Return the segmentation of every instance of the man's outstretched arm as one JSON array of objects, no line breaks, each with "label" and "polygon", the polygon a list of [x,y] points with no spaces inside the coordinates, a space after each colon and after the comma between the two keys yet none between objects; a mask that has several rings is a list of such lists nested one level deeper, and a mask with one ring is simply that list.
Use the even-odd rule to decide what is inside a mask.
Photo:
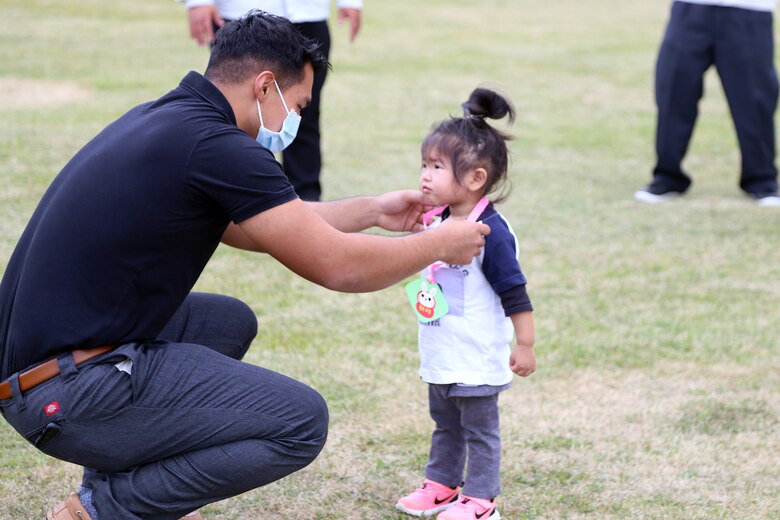
[{"label": "man's outstretched arm", "polygon": [[[409,276],[437,260],[455,264],[468,264],[484,244],[484,236],[490,233],[489,227],[483,224],[450,219],[434,230],[397,237],[390,237],[346,232],[331,225],[325,218],[333,220],[338,227],[344,217],[343,211],[348,210],[353,202],[335,202],[324,217],[312,209],[311,205],[296,199],[263,212],[241,223],[237,226],[252,247],[245,248],[269,253],[294,272],[313,282],[333,290],[345,292],[366,292],[385,288]],[[395,218],[389,218],[387,212],[381,211],[387,225],[405,223],[409,218],[409,212],[395,212]],[[365,211],[375,217],[369,218],[360,210],[354,208],[362,225],[377,225],[381,219],[376,212]],[[352,226],[345,226],[345,230],[351,230]]]},{"label": "man's outstretched arm", "polygon": [[[324,202],[305,202],[306,206],[333,227],[343,232],[358,232],[375,226],[391,231],[413,232],[421,230],[420,219],[423,212],[430,208],[426,206],[421,191],[402,190],[374,196],[363,196]],[[254,242],[235,224],[230,224],[222,239],[223,243],[241,249],[262,252]]]}]

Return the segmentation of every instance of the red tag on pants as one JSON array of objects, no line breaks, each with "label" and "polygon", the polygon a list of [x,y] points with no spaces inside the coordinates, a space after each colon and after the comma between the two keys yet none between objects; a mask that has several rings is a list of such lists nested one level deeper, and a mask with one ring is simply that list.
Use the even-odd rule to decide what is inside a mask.
[{"label": "red tag on pants", "polygon": [[60,409],[59,405],[57,401],[55,401],[48,404],[44,407],[45,414],[47,417],[52,415],[60,411]]}]

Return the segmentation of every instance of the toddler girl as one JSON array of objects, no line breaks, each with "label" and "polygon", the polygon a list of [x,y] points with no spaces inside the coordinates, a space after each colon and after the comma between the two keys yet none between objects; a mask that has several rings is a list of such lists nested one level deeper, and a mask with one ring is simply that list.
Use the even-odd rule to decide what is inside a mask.
[{"label": "toddler girl", "polygon": [[[500,192],[507,175],[509,136],[489,125],[485,119],[514,118],[514,109],[506,98],[488,89],[477,88],[463,105],[464,116],[440,122],[423,142],[420,188],[432,205],[441,206],[428,214],[442,214],[430,227],[447,218],[480,220],[492,228],[482,251],[469,265],[444,265],[438,261],[423,272],[432,286],[429,299],[444,297],[448,311],[444,315],[419,325],[420,376],[429,386],[429,408],[435,424],[423,486],[396,502],[396,509],[415,516],[428,516],[439,513],[438,520],[499,520],[500,516],[494,500],[501,490],[499,481],[501,447],[499,430],[498,393],[510,387],[513,372],[524,377],[535,371],[533,309],[526,291],[526,281],[517,259],[518,249],[517,239],[510,225],[486,197]],[[508,347],[514,335],[513,349]]]}]

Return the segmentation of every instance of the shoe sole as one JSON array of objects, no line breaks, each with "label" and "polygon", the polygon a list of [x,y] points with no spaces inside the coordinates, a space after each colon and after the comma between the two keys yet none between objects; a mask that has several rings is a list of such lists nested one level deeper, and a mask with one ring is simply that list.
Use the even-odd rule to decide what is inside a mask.
[{"label": "shoe sole", "polygon": [[765,207],[780,207],[780,197],[776,196],[770,196],[758,199],[757,199],[756,203],[760,206]]},{"label": "shoe sole", "polygon": [[502,517],[501,516],[498,510],[496,509],[490,516],[486,518],[482,518],[481,520],[501,520]]},{"label": "shoe sole", "polygon": [[679,192],[668,192],[659,195],[655,194],[642,190],[641,190],[634,193],[634,199],[637,201],[650,204],[655,204],[665,202],[672,199],[680,197],[682,194]]},{"label": "shoe sole", "polygon": [[[397,510],[410,515],[418,517],[427,516],[432,516],[441,512],[457,504],[457,500],[453,500],[455,501],[443,505],[436,508],[425,510],[416,510],[407,508],[399,502],[394,506]],[[491,517],[489,520],[498,520]]]}]

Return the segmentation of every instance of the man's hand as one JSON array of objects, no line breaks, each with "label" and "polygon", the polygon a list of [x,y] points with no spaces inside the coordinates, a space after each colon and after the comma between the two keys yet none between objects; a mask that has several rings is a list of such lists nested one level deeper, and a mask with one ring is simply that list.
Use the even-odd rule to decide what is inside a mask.
[{"label": "man's hand", "polygon": [[410,190],[397,191],[385,193],[376,197],[376,225],[390,231],[404,231],[409,232],[422,230],[421,217],[424,212],[432,207],[425,204],[423,195],[420,191]]},{"label": "man's hand", "polygon": [[443,239],[443,254],[440,259],[447,263],[457,265],[469,264],[475,256],[478,256],[485,243],[484,237],[490,233],[490,227],[480,222],[474,222],[449,218],[436,228],[425,232],[428,233],[435,233]]},{"label": "man's hand", "polygon": [[342,24],[344,20],[348,20],[350,24],[350,37],[349,35],[350,43],[354,41],[360,29],[361,21],[361,10],[354,8],[339,8],[338,13],[338,23]]},{"label": "man's hand", "polygon": [[218,8],[214,5],[202,5],[188,9],[188,18],[191,37],[201,46],[213,43],[214,37],[214,23],[220,28],[225,21],[221,18]]}]

